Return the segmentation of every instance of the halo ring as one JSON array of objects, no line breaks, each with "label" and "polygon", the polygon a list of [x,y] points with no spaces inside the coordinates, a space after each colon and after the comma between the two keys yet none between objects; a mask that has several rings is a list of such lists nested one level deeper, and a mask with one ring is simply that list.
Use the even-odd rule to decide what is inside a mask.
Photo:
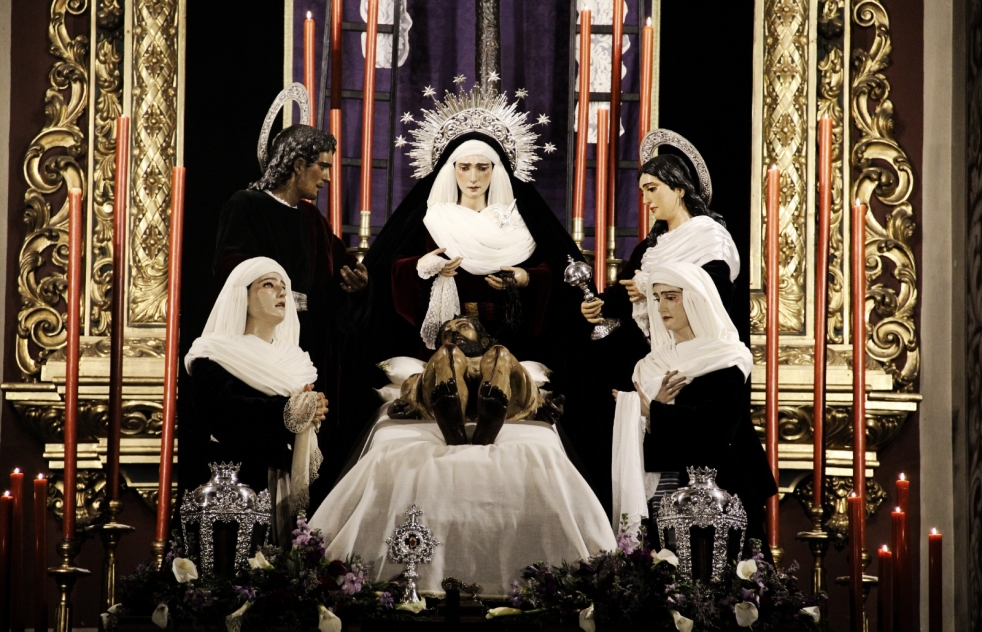
[{"label": "halo ring", "polygon": [[695,168],[697,178],[699,182],[700,192],[704,199],[706,204],[710,204],[712,197],[712,184],[709,171],[702,156],[692,143],[676,132],[663,128],[658,128],[648,133],[643,139],[640,146],[640,156],[642,165],[653,157],[657,148],[663,145],[669,145],[681,151],[689,160]]},{"label": "halo ring", "polygon": [[310,114],[310,99],[304,84],[295,82],[285,88],[277,95],[269,109],[265,118],[260,132],[257,149],[257,156],[261,171],[265,173],[269,160],[269,139],[272,127],[276,117],[288,101],[298,103],[300,110],[300,117],[302,121],[308,121]]}]

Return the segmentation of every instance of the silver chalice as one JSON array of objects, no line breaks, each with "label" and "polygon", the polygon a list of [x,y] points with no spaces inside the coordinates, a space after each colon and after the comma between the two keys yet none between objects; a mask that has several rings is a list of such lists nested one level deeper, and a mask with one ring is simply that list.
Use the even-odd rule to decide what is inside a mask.
[{"label": "silver chalice", "polygon": [[[590,283],[593,277],[592,268],[584,261],[574,261],[572,257],[568,256],[568,265],[564,272],[564,281],[569,285],[580,288],[584,295],[584,299],[588,302],[597,297],[590,289]],[[621,323],[619,319],[611,318],[603,318],[601,323],[596,324],[591,334],[591,340],[601,340],[617,329]]]}]

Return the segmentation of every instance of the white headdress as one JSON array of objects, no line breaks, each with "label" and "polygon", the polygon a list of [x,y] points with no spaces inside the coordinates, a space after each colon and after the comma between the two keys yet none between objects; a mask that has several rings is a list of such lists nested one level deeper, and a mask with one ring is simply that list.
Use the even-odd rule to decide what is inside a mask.
[{"label": "white headdress", "polygon": [[[471,91],[452,94],[447,91],[442,102],[438,101],[433,110],[423,110],[422,119],[411,133],[415,140],[411,144],[413,148],[408,154],[415,160],[411,163],[416,169],[413,177],[422,178],[432,172],[448,144],[459,136],[471,132],[479,132],[496,140],[502,147],[516,178],[522,181],[530,181],[537,160],[535,140],[539,137],[531,131],[533,125],[527,122],[527,113],[516,111],[517,102],[508,103],[506,95],[491,88],[475,87]],[[412,120],[409,116],[405,121]]]},{"label": "white headdress", "polygon": [[[650,270],[643,290],[646,295],[651,329],[651,352],[635,366],[634,380],[640,384],[645,392],[652,396],[658,392],[662,379],[667,372],[675,370],[687,380],[736,365],[747,378],[753,365],[752,354],[742,341],[724,307],[711,277],[700,267],[690,263],[677,262],[655,267]],[[652,286],[659,283],[682,288],[682,304],[695,337],[686,342],[676,342],[674,334],[666,329],[658,311],[658,302],[653,300]]]}]

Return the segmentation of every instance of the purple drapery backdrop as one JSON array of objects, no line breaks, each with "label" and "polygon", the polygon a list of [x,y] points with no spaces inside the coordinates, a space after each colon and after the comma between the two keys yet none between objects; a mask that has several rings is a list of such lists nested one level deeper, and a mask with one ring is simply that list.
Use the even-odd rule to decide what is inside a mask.
[{"label": "purple drapery backdrop", "polygon": [[[530,94],[518,105],[533,120],[545,113],[551,123],[534,127],[541,145],[551,142],[557,150],[549,155],[543,152],[533,175],[536,187],[561,221],[567,225],[567,156],[575,148],[567,146],[568,126],[572,124],[568,107],[570,1],[526,2],[519,0],[500,0],[501,57],[501,87],[513,100],[515,89],[526,88]],[[415,126],[398,121],[406,111],[418,119],[421,108],[433,106],[433,99],[423,96],[423,87],[432,86],[441,98],[445,90],[455,91],[454,76],[462,74],[468,78],[464,85],[468,90],[476,79],[476,3],[472,1],[402,0],[414,22],[408,34],[409,54],[404,64],[397,69],[396,122],[394,134],[410,139],[409,130]],[[395,150],[391,209],[385,209],[386,171],[375,168],[373,175],[372,227],[380,227],[414,184],[406,146]],[[321,61],[327,0],[295,1],[293,17],[293,77],[296,82],[303,82],[303,22],[309,10],[316,22],[316,63]],[[343,90],[362,90],[365,67],[360,32],[344,31],[343,36]],[[343,99],[341,153],[344,158],[360,158],[362,134],[361,100]],[[617,183],[617,226],[637,227],[637,171],[621,169]],[[625,132],[620,138],[620,159],[638,161],[639,103],[622,102],[621,117]],[[343,171],[343,215],[345,224],[357,226],[360,201],[360,167],[348,166]],[[387,134],[391,102],[375,102],[373,158],[386,158],[390,141]],[[622,92],[639,91],[639,36],[630,33],[630,48],[622,55],[627,71],[622,80]],[[360,0],[343,0],[343,21],[364,22],[360,12]],[[587,178],[586,226],[593,227],[594,189],[592,171]],[[626,258],[638,240],[634,233],[618,239],[617,256]],[[376,91],[390,91],[391,69],[376,68]],[[637,2],[627,2],[626,25],[638,25]],[[319,207],[326,212],[325,195],[320,195]],[[348,244],[356,245],[356,237],[352,236]],[[583,245],[592,249],[592,238]]]}]

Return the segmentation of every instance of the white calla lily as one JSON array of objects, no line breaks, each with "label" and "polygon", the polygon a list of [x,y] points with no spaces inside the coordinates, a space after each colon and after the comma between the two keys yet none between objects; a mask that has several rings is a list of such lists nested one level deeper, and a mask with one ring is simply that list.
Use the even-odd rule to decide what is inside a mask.
[{"label": "white calla lily", "polygon": [[257,551],[255,557],[247,559],[250,569],[257,570],[257,569],[266,570],[273,570],[273,564],[269,563],[261,552]]},{"label": "white calla lily", "polygon": [[169,612],[168,606],[164,603],[160,603],[151,615],[151,621],[156,625],[162,629],[166,629],[168,624]]},{"label": "white calla lily", "polygon": [[750,627],[759,617],[757,606],[751,602],[744,601],[734,606],[734,611],[737,624],[741,627]]},{"label": "white calla lily", "polygon": [[744,560],[738,563],[736,569],[737,576],[741,579],[746,580],[750,580],[757,571],[757,566],[754,560],[748,559],[749,560]]},{"label": "white calla lily", "polygon": [[193,561],[185,558],[175,557],[173,561],[172,568],[175,577],[178,583],[185,583],[199,578],[198,571]]},{"label": "white calla lily", "polygon": [[322,604],[317,604],[319,617],[318,626],[318,632],[341,632],[342,628],[342,624],[341,620],[337,615]]},{"label": "white calla lily", "polygon": [[821,622],[820,621],[821,616],[820,612],[820,608],[817,606],[810,606],[810,607],[801,608],[801,612],[811,617],[815,623]]},{"label": "white calla lily", "polygon": [[681,632],[692,632],[694,621],[686,617],[674,610],[670,611],[677,629]]},{"label": "white calla lily", "polygon": [[666,562],[677,568],[679,563],[677,556],[674,553],[667,549],[662,549],[657,552],[652,551],[653,565],[656,565],[662,562]]},{"label": "white calla lily", "polygon": [[252,601],[248,601],[242,605],[242,606],[225,618],[227,632],[240,632],[242,625],[241,617],[252,607],[253,603]]},{"label": "white calla lily", "polygon": [[486,619],[492,619],[496,617],[518,615],[522,613],[520,609],[509,607],[498,607],[494,608],[491,608],[486,615]]},{"label": "white calla lily", "polygon": [[579,627],[586,632],[596,632],[596,625],[594,619],[594,606],[591,604],[588,608],[581,610],[579,614]]}]

